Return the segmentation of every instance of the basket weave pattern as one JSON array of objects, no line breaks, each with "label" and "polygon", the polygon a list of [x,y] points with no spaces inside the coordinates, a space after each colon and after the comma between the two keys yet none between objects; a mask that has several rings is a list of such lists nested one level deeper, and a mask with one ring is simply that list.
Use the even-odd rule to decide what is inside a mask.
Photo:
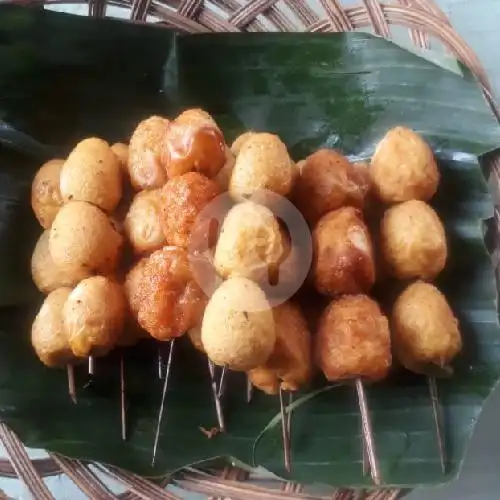
[{"label": "basket weave pattern", "polygon": [[[88,4],[88,15],[97,18],[105,16],[107,6],[127,8],[130,19],[137,22],[153,22],[188,33],[249,31],[253,32],[274,31],[339,32],[370,28],[375,34],[391,39],[391,26],[399,25],[408,29],[410,39],[417,48],[428,49],[437,42],[468,67],[482,86],[484,94],[496,116],[500,118],[500,113],[493,99],[487,75],[476,55],[452,28],[446,16],[432,0],[387,0],[387,4],[374,0],[361,0],[360,5],[345,7],[339,0],[319,0],[322,12],[312,9],[307,0],[63,0],[13,0],[13,3],[26,5],[84,3]],[[301,484],[276,481],[271,490],[248,481],[248,473],[240,469],[228,467],[210,474],[190,471],[164,480],[163,484],[155,484],[133,474],[114,468],[98,466],[104,473],[125,485],[128,491],[119,495],[114,495],[82,461],[71,460],[52,453],[49,459],[31,460],[18,437],[5,424],[0,424],[0,438],[10,459],[0,461],[0,476],[18,478],[22,481],[35,499],[51,500],[55,498],[41,478],[64,473],[92,500],[174,500],[179,498],[163,488],[171,481],[186,490],[207,495],[214,499],[251,500],[396,500],[402,493],[398,490],[385,490],[359,491],[338,489],[321,498],[306,493]],[[490,165],[492,174],[500,180],[500,159],[493,158]],[[499,210],[495,208],[495,227],[498,227]],[[0,499],[8,497],[0,490]]]}]

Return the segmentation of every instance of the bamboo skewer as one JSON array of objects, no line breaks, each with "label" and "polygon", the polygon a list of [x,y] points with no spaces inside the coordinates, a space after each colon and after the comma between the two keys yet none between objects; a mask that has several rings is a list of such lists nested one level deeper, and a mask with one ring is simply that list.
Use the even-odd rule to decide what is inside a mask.
[{"label": "bamboo skewer", "polygon": [[72,364],[68,364],[67,367],[68,389],[69,395],[71,399],[74,404],[77,404],[76,386],[75,379],[74,367]]},{"label": "bamboo skewer", "polygon": [[433,415],[435,426],[441,465],[442,473],[446,474],[446,466],[447,462],[446,451],[444,436],[442,421],[442,415],[438,395],[437,381],[435,377],[430,376],[428,379],[428,383],[432,406]]},{"label": "bamboo skewer", "polygon": [[89,356],[88,359],[88,374],[91,378],[92,377],[95,375],[95,359],[93,356]]},{"label": "bamboo skewer", "polygon": [[226,379],[227,367],[223,365],[221,372],[218,389],[218,398],[222,400],[224,396],[226,388]]},{"label": "bamboo skewer", "polygon": [[127,426],[126,403],[126,394],[125,371],[125,363],[123,350],[120,354],[120,396],[121,418],[121,426],[122,440],[125,441],[127,440]]},{"label": "bamboo skewer", "polygon": [[246,400],[247,404],[251,403],[253,396],[253,389],[254,389],[253,385],[250,380],[249,376],[247,374],[246,379]]},{"label": "bamboo skewer", "polygon": [[291,472],[291,448],[289,428],[289,424],[290,422],[289,418],[290,412],[285,411],[284,395],[284,391],[280,385],[279,394],[279,398],[281,418],[282,430],[282,435],[284,454],[284,462],[285,468],[287,472]]},{"label": "bamboo skewer", "polygon": [[223,382],[222,377],[224,373],[222,373],[220,382],[218,386],[215,374],[215,366],[213,362],[208,358],[208,365],[211,381],[211,386],[213,398],[215,406],[216,414],[219,428],[221,432],[225,432],[226,429],[222,406],[221,397],[221,386]]},{"label": "bamboo skewer", "polygon": [[161,348],[159,345],[157,352],[157,358],[158,376],[159,380],[162,380],[163,378],[163,370],[164,366]]}]

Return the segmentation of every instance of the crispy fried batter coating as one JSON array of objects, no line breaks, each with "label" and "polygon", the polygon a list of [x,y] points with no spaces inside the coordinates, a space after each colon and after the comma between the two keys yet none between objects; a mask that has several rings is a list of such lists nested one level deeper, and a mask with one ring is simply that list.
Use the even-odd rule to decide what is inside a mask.
[{"label": "crispy fried batter coating", "polygon": [[129,173],[128,172],[128,166],[129,148],[127,144],[123,143],[114,143],[111,147],[111,149],[118,159],[123,173],[128,177]]},{"label": "crispy fried batter coating", "polygon": [[213,179],[218,185],[221,191],[224,192],[228,190],[230,180],[234,166],[235,162],[235,156],[231,151],[226,145],[226,160],[223,166],[216,176]]},{"label": "crispy fried batter coating", "polygon": [[316,288],[320,293],[328,295],[351,294],[366,292],[372,287],[375,281],[375,268],[372,244],[368,230],[362,219],[359,211],[351,207],[344,207],[323,216],[317,224],[313,231],[313,242],[314,254],[312,268],[312,277]]},{"label": "crispy fried batter coating", "polygon": [[331,302],[322,315],[315,340],[314,353],[317,364],[329,381],[333,381],[361,377],[370,381],[377,381],[383,379],[387,374],[392,363],[389,326],[387,318],[383,315],[377,303],[365,295],[344,296],[338,300]]},{"label": "crispy fried batter coating", "polygon": [[406,288],[396,301],[393,308],[391,322],[394,349],[395,355],[406,369],[419,373],[425,373],[426,365],[436,365],[443,368],[447,367],[461,350],[462,344],[458,321],[455,317],[444,295],[434,285],[420,281],[417,281]]},{"label": "crispy fried batter coating", "polygon": [[247,372],[253,385],[268,394],[278,394],[280,386],[285,391],[297,391],[310,379],[312,371],[311,342],[311,336],[305,319],[298,305],[291,302],[286,302],[273,309],[273,316],[275,324],[277,338],[271,355],[265,364]]},{"label": "crispy fried batter coating", "polygon": [[255,131],[248,131],[243,133],[236,138],[231,145],[230,149],[234,156],[238,156],[239,152],[240,152],[241,148],[246,141],[256,133]]},{"label": "crispy fried batter coating", "polygon": [[445,231],[443,225],[436,212],[424,202],[416,200],[411,200],[395,206],[386,211],[382,219],[380,235],[382,252],[389,271],[392,275],[400,279],[410,279],[414,278],[433,279],[443,270],[446,264],[448,252]]},{"label": "crispy fried batter coating", "polygon": [[440,178],[438,167],[431,148],[420,135],[410,129],[400,126],[392,129],[387,133],[378,145],[371,162],[370,170],[375,193],[382,202],[389,203],[394,203],[407,201],[413,199],[428,201],[432,198],[437,190]]}]

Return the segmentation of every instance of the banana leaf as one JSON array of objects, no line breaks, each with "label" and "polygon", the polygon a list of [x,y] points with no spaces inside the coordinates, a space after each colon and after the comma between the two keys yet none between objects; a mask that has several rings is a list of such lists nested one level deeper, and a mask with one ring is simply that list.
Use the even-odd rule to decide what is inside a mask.
[{"label": "banana leaf", "polygon": [[[231,373],[225,405],[228,433],[208,440],[199,428],[215,425],[206,361],[183,342],[176,352],[156,468],[149,467],[161,387],[149,343],[126,351],[130,436],[128,442],[121,442],[117,354],[98,361],[95,382],[85,387],[86,369],[78,368],[79,403],[73,406],[68,397],[65,372],[46,368],[36,359],[29,342],[30,323],[42,299],[31,284],[29,258],[39,231],[29,206],[30,181],[48,153],[63,155],[83,136],[98,135],[110,141],[127,140],[137,121],[155,113],[169,116],[188,106],[201,106],[214,115],[230,140],[248,128],[279,133],[296,161],[321,146],[338,148],[353,159],[369,158],[378,140],[391,127],[402,123],[422,133],[435,149],[442,173],[442,184],[433,204],[445,222],[450,244],[450,262],[439,281],[461,323],[464,345],[452,378],[438,382],[445,420],[449,470],[442,476],[426,379],[398,370],[385,382],[366,388],[384,484],[412,486],[445,482],[457,476],[481,409],[500,377],[500,333],[497,317],[495,274],[484,241],[484,221],[492,217],[493,206],[478,158],[500,145],[500,129],[471,74],[460,65],[460,75],[383,39],[366,34],[228,34],[185,36],[168,30],[109,20],[93,20],[40,10],[1,5],[0,10],[0,268],[0,417],[29,445],[75,457],[109,463],[152,477],[213,457],[226,457],[252,466],[254,440],[278,412],[278,400],[258,393],[249,407],[244,401],[244,379]],[[293,410],[293,480],[351,486],[371,484],[362,474],[359,414],[353,388],[347,385],[319,393]],[[256,464],[283,476],[280,426],[268,426],[255,449]]]}]

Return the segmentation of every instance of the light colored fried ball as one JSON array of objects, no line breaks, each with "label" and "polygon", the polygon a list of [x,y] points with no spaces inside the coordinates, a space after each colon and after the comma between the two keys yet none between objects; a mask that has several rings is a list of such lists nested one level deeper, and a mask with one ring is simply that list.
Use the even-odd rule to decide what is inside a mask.
[{"label": "light colored fried ball", "polygon": [[190,329],[189,329],[187,333],[190,341],[196,349],[203,353],[205,353],[205,352],[201,338],[201,325],[199,325]]},{"label": "light colored fried ball", "polygon": [[317,366],[321,369],[328,380],[333,381],[361,377],[370,381],[377,381],[382,379],[388,374],[392,361],[389,326],[387,318],[383,315],[377,303],[363,294],[343,297],[330,303],[323,313],[320,319],[317,333],[315,337],[314,354]]},{"label": "light colored fried ball", "polygon": [[[189,258],[186,250],[176,247],[165,247],[152,254],[141,263],[136,276],[129,277],[129,294],[131,287],[136,287],[136,295],[129,295],[132,310],[136,311],[138,323],[149,335],[158,340],[165,341],[181,336],[189,329],[200,324],[207,298],[194,279],[190,266]],[[130,279],[138,280],[137,285],[131,285]]]},{"label": "light colored fried ball", "polygon": [[166,167],[169,178],[184,174],[193,171],[199,172],[209,178],[215,177],[224,165],[226,161],[226,146],[223,135],[213,118],[206,111],[199,109],[187,109],[169,124],[166,136],[165,151]]},{"label": "light colored fried ball", "polygon": [[291,159],[284,143],[275,135],[267,133],[253,133],[244,141],[236,158],[229,184],[229,192],[232,198],[238,201],[242,201],[260,193],[264,189],[285,197],[290,194],[298,174],[298,170],[295,164]]},{"label": "light colored fried ball", "polygon": [[124,225],[125,232],[132,247],[135,253],[140,254],[148,253],[156,250],[167,244],[167,241],[164,235],[160,221],[162,210],[162,198],[160,189],[139,192],[134,198],[126,215]]},{"label": "light colored fried ball", "polygon": [[50,230],[46,230],[41,235],[36,244],[31,261],[31,272],[33,281],[38,289],[44,293],[49,293],[61,287],[72,287],[82,280],[90,276],[90,270],[86,268],[82,267],[67,265],[56,265],[49,252],[49,244]]},{"label": "light colored fried ball", "polygon": [[128,168],[131,183],[134,189],[138,190],[147,189],[145,190],[160,188],[166,183],[168,177],[166,172],[164,155],[166,134],[169,123],[168,119],[158,116],[151,116],[138,124],[131,137],[129,145]]},{"label": "light colored fried ball", "polygon": [[221,169],[218,173],[213,179],[219,186],[222,193],[228,190],[230,180],[234,166],[235,162],[235,156],[231,151],[226,145],[226,161]]},{"label": "light colored fried ball", "polygon": [[53,159],[44,164],[38,171],[33,179],[31,191],[31,204],[35,215],[41,226],[45,229],[49,229],[55,217],[63,204],[63,201],[60,190],[60,175],[64,160],[58,159]]},{"label": "light colored fried ball", "polygon": [[375,193],[381,201],[388,204],[407,201],[413,199],[428,201],[434,196],[438,187],[440,176],[436,160],[430,147],[419,134],[410,129],[400,126],[392,129],[387,133],[378,145],[372,158],[370,170]]},{"label": "light colored fried ball", "polygon": [[359,165],[354,165],[345,157],[337,151],[329,149],[321,149],[306,158],[301,170],[300,176],[297,180],[293,198],[296,205],[310,224],[315,224],[322,216],[331,211],[347,205],[362,209],[365,205],[365,200],[370,189],[370,182],[369,171]]},{"label": "light colored fried ball", "polygon": [[273,315],[277,337],[272,354],[268,359],[265,364],[249,371],[248,375],[253,385],[268,394],[278,394],[280,387],[287,391],[297,391],[310,379],[312,372],[311,341],[311,335],[308,329],[307,323],[298,305],[291,302],[286,302],[273,309]]},{"label": "light colored fried ball", "polygon": [[445,231],[442,223],[435,211],[423,201],[411,200],[395,206],[386,211],[381,222],[380,236],[382,252],[389,272],[394,276],[400,279],[410,279],[414,278],[433,279],[444,269],[447,259],[447,247]]},{"label": "light colored fried ball", "polygon": [[276,332],[272,310],[263,292],[258,285],[248,279],[236,277],[223,282],[210,299],[206,307],[202,322],[201,335],[202,344],[207,355],[216,365],[223,366],[235,371],[247,371],[265,363],[272,353],[276,339]]},{"label": "light colored fried ball", "polygon": [[214,264],[217,271],[224,278],[239,276],[257,281],[268,278],[269,274],[275,272],[276,267],[282,262],[287,250],[284,245],[282,234],[277,219],[269,209],[261,205],[248,201],[236,205],[229,211],[222,225],[214,256]]},{"label": "light colored fried ball", "polygon": [[122,237],[114,228],[106,214],[96,207],[88,203],[80,201],[73,201],[64,206],[58,213],[50,230],[49,241],[49,252],[56,265],[62,265],[72,269],[71,273],[109,274],[115,271],[119,261],[123,242]]},{"label": "light colored fried ball", "polygon": [[455,317],[444,295],[434,285],[420,281],[417,281],[406,288],[396,301],[393,308],[391,322],[393,343],[395,355],[406,369],[419,373],[425,373],[426,365],[436,365],[442,368],[446,368],[461,350],[462,344],[458,321]]},{"label": "light colored fried ball", "polygon": [[142,258],[131,267],[126,276],[124,283],[124,289],[131,313],[136,319],[138,315],[142,300],[142,291],[141,284],[144,278],[144,269],[147,262],[147,258]]},{"label": "light colored fried ball", "polygon": [[230,149],[234,156],[238,156],[239,152],[240,152],[241,148],[246,141],[256,133],[256,132],[251,130],[246,132],[245,132],[240,135],[235,139],[231,145]]},{"label": "light colored fried ball", "polygon": [[106,141],[98,138],[88,138],[78,143],[66,160],[61,170],[60,183],[61,194],[65,203],[72,201],[83,201],[91,203],[105,211],[112,212],[117,206],[122,196],[122,172],[119,160]]},{"label": "light colored fried ball", "polygon": [[[161,223],[166,239],[170,245],[186,248],[196,244],[190,240],[194,231],[197,238],[210,238],[210,218],[204,218],[202,212],[205,207],[220,194],[220,189],[216,182],[196,172],[189,172],[183,175],[172,178],[166,184],[162,190],[161,197],[162,202]],[[207,246],[212,246],[210,241]]]},{"label": "light colored fried ball", "polygon": [[63,308],[63,319],[65,331],[72,351],[75,356],[80,358],[92,355],[98,356],[107,354],[115,346],[123,331],[126,313],[126,300],[123,287],[119,284],[103,276],[94,276],[84,280],[77,285],[70,294]]},{"label": "light colored fried ball", "polygon": [[114,143],[111,147],[111,149],[118,159],[123,172],[128,178],[128,166],[129,148],[127,144],[121,143]]},{"label": "light colored fried ball", "polygon": [[313,251],[312,278],[317,291],[326,295],[354,294],[366,292],[372,287],[375,281],[375,267],[373,249],[370,235],[358,209],[351,207],[344,207],[327,214],[320,219],[313,231]]},{"label": "light colored fried ball", "polygon": [[65,332],[63,322],[63,308],[71,292],[71,288],[63,287],[51,292],[45,299],[33,323],[31,333],[31,343],[39,359],[48,367],[63,367],[72,361],[74,357],[69,345],[68,339]]}]

